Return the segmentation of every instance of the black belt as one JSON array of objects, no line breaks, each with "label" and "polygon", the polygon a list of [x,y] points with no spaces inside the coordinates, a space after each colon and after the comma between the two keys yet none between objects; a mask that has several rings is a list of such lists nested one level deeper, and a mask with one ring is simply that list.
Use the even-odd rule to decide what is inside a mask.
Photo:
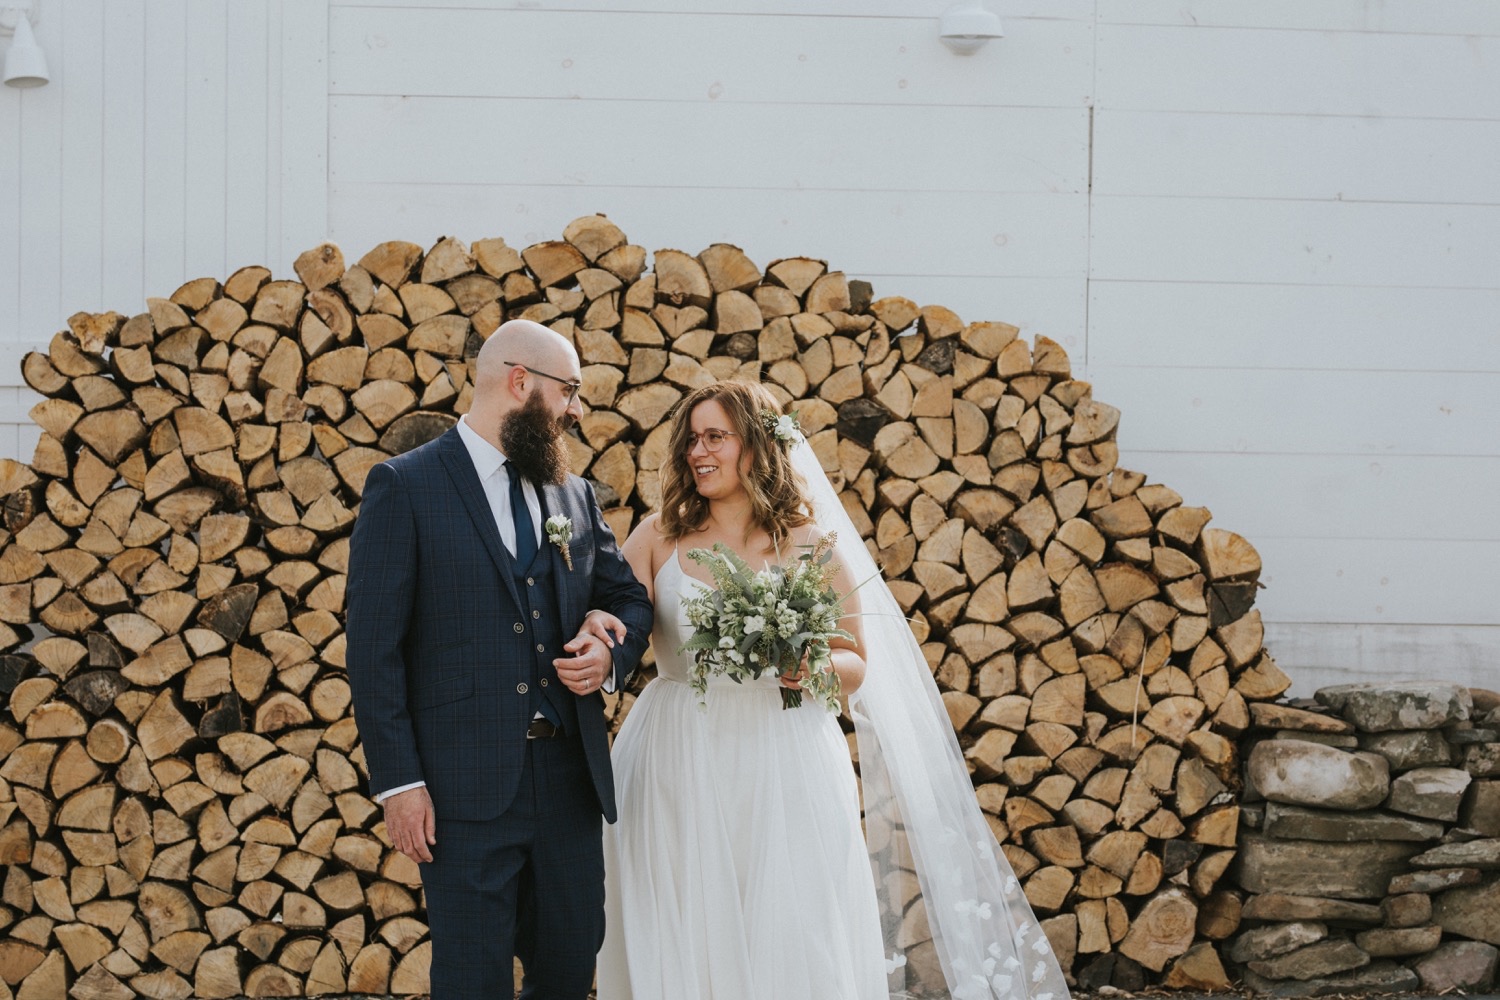
[{"label": "black belt", "polygon": [[528,740],[537,739],[555,739],[564,738],[569,735],[565,729],[544,718],[535,718],[530,723],[525,735]]}]

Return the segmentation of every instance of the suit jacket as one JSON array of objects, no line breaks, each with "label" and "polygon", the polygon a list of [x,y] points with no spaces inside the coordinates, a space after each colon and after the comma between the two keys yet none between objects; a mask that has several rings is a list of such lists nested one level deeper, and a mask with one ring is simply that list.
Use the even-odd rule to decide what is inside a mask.
[{"label": "suit jacket", "polygon": [[[348,582],[347,661],[355,711],[373,792],[425,780],[438,814],[459,819],[488,819],[501,815],[515,797],[526,753],[525,731],[533,715],[530,696],[532,633],[511,564],[482,486],[457,430],[371,469],[351,541]],[[544,518],[562,513],[572,521],[571,570],[545,534],[538,543],[551,555],[555,594],[540,597],[571,639],[590,608],[609,610],[627,623],[628,638],[612,650],[617,690],[637,665],[651,632],[652,610],[645,591],[622,556],[587,481],[571,475],[563,485],[540,487]],[[610,823],[617,818],[601,692],[576,697],[579,729],[602,813]]]}]

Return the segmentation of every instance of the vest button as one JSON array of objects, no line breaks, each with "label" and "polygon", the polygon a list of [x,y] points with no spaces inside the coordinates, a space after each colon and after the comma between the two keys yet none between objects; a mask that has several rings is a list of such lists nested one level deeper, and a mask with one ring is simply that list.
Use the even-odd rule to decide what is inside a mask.
[{"label": "vest button", "polygon": [[534,578],[528,577],[526,582],[529,587],[534,585]]},{"label": "vest button", "polygon": [[548,686],[548,678],[540,678],[540,685],[544,688]]},{"label": "vest button", "polygon": [[527,684],[523,682],[523,683],[518,684],[516,690],[518,694],[526,694],[529,689]]},{"label": "vest button", "polygon": [[542,644],[538,644],[536,647],[537,652],[541,653],[545,651],[545,646]]},{"label": "vest button", "polygon": [[525,630],[524,624],[520,622],[516,622],[513,626],[514,631],[519,634],[524,632]]},{"label": "vest button", "polygon": [[533,610],[532,615],[533,619],[539,619],[541,616],[539,610]]}]

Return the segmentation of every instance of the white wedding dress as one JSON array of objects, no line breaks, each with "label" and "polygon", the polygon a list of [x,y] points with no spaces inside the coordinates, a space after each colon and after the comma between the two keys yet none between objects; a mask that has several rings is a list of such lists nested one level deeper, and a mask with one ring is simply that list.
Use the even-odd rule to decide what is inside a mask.
[{"label": "white wedding dress", "polygon": [[962,753],[924,652],[811,447],[800,438],[788,450],[822,532],[836,536],[835,555],[857,587],[867,669],[863,685],[849,697],[861,774],[856,788],[848,744],[834,716],[812,704],[783,712],[776,680],[743,685],[711,678],[704,708],[689,684],[689,659],[678,652],[693,631],[682,621],[681,600],[702,584],[685,575],[676,552],[656,574],[654,644],[658,673],[629,712],[612,750],[620,821],[605,831],[607,930],[598,968],[599,1000],[883,1000],[918,996],[938,1000],[1070,1000],[1065,977],[980,806]]},{"label": "white wedding dress", "polygon": [[675,550],[655,577],[655,624],[652,637],[658,675],[637,698],[614,742],[612,755],[620,817],[605,833],[607,929],[598,969],[598,1000],[887,1000],[888,986],[874,879],[860,824],[858,791],[847,740],[834,716],[808,699],[798,709],[784,710],[775,677],[742,684],[713,676],[704,700],[689,685],[690,656],[677,652],[693,633],[681,614],[681,600],[705,585],[685,575]]}]

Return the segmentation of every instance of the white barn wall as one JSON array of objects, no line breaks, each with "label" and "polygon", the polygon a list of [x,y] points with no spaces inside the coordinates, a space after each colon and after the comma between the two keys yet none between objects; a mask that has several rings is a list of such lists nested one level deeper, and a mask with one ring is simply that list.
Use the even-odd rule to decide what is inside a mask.
[{"label": "white barn wall", "polygon": [[30,455],[29,390],[14,388],[20,356],[80,308],[132,311],[190,278],[260,262],[287,276],[295,254],[329,236],[355,258],[379,240],[501,236],[516,245],[554,237],[573,216],[603,210],[649,249],[736,242],[761,264],[781,255],[816,254],[886,293],[949,306],[967,319],[1000,318],[1063,343],[1099,398],[1122,408],[1122,461],[1215,511],[1215,524],[1247,535],[1263,553],[1268,643],[1303,692],[1350,677],[1437,674],[1474,683],[1500,684],[1500,531],[1492,514],[1500,473],[1500,8],[1487,0],[1261,0],[992,0],[1008,36],[963,59],[936,42],[934,19],[948,0],[597,0],[503,3],[461,0],[44,0],[41,34],[55,82],[35,92],[0,91],[0,212],[0,454]]},{"label": "white barn wall", "polygon": [[1500,227],[1500,12],[1474,3],[1436,10],[1415,4],[1177,4],[1102,0],[1097,33],[1088,367],[1097,395],[1122,407],[1121,458],[1211,506],[1218,522],[1252,538],[1267,565],[1259,605],[1268,622],[1267,640],[1303,690],[1364,676],[1441,675],[1494,686],[1500,677],[1500,532],[1488,512],[1500,478]]},{"label": "white barn wall", "polygon": [[[1092,28],[1088,5],[1035,3],[1008,22],[1011,38],[1026,38],[1023,58],[987,50],[969,60],[958,60],[932,38],[932,17],[942,4],[725,4],[651,3],[651,11],[616,12],[604,4],[569,4],[566,10],[334,5],[331,22],[331,231],[358,246],[399,230],[421,243],[446,233],[503,234],[514,243],[553,237],[575,215],[603,210],[647,245],[694,248],[731,240],[762,262],[790,254],[814,254],[885,287],[974,314],[1000,301],[1015,320],[1045,327],[1072,349],[1081,349],[1086,301],[1088,122]],[[433,72],[438,50],[447,70]]]},{"label": "white barn wall", "polygon": [[27,414],[36,398],[21,382],[18,365],[25,352],[44,345],[73,312],[114,309],[128,314],[144,310],[147,296],[168,295],[186,280],[263,262],[288,273],[295,254],[321,240],[326,230],[327,5],[321,0],[41,0],[38,37],[48,59],[52,83],[29,91],[0,87],[0,238],[0,454],[29,458],[37,436]]}]

